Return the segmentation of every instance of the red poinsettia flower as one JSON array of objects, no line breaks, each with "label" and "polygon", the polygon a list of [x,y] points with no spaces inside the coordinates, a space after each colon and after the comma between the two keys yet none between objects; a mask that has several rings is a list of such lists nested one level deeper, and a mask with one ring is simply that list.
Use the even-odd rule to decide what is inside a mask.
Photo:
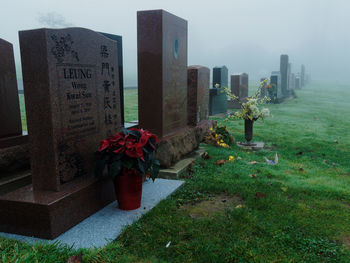
[{"label": "red poinsettia flower", "polygon": [[127,147],[126,152],[125,150],[126,155],[132,158],[139,158],[143,161],[144,161],[143,152],[142,146],[138,143],[133,143],[135,144],[129,144]]},{"label": "red poinsettia flower", "polygon": [[[158,140],[157,136],[147,131],[143,131],[142,135],[141,135],[139,143],[143,146],[144,146],[148,143],[151,138],[155,140],[155,142],[158,142]],[[149,144],[152,146],[153,148],[153,144]]]},{"label": "red poinsettia flower", "polygon": [[104,140],[100,141],[100,146],[98,151],[100,151],[100,152],[104,150],[109,147],[110,144],[108,140]]}]

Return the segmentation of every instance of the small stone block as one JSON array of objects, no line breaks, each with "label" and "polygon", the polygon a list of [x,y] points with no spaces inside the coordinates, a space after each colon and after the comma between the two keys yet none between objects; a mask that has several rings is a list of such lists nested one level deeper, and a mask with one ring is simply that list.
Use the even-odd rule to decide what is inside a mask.
[{"label": "small stone block", "polygon": [[249,143],[241,142],[237,142],[238,147],[242,148],[246,150],[253,150],[255,151],[260,150],[264,148],[264,142],[252,142],[248,144]]}]

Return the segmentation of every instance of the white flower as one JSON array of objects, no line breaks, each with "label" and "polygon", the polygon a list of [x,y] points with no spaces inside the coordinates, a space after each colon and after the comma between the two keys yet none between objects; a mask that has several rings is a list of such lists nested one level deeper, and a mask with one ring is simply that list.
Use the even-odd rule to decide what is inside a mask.
[{"label": "white flower", "polygon": [[217,82],[215,85],[216,88],[219,88],[220,86]]},{"label": "white flower", "polygon": [[270,114],[270,112],[268,108],[263,108],[261,111],[262,115],[264,118],[269,116]]}]

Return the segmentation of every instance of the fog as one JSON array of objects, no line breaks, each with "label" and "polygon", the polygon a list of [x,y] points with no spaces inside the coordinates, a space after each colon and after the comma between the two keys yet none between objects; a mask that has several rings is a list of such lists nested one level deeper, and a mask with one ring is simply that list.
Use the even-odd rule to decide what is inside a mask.
[{"label": "fog", "polygon": [[43,27],[61,27],[76,26],[123,36],[124,76],[126,86],[133,86],[137,84],[137,71],[136,14],[137,10],[162,9],[188,20],[188,65],[198,64],[211,68],[217,65],[227,65],[230,74],[237,72],[248,72],[251,82],[269,75],[271,71],[279,70],[279,54],[288,54],[292,67],[292,72],[300,72],[300,64],[305,64],[307,73],[311,74],[313,81],[320,81],[332,83],[350,83],[350,75],[348,71],[350,56],[350,35],[348,31],[350,27],[350,0],[219,0],[215,1],[183,0],[172,1],[164,0],[139,0],[119,1],[105,0],[101,1],[83,0],[62,0],[58,1],[48,0],[1,0],[0,19],[0,37],[14,44],[16,63],[20,71],[20,65],[18,35],[18,31]]}]

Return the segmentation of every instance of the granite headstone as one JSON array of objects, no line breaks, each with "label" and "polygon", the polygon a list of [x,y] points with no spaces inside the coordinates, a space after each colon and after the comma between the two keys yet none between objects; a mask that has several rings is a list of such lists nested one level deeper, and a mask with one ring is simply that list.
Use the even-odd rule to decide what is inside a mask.
[{"label": "granite headstone", "polygon": [[20,110],[17,83],[15,66],[13,50],[13,45],[10,43],[0,38],[0,124],[0,138],[9,137],[11,136],[22,135],[22,130]]},{"label": "granite headstone", "polygon": [[207,120],[209,115],[209,92],[210,76],[210,72],[209,68],[201,66],[189,66],[188,69],[188,124],[192,126],[196,126],[200,122],[203,120]]},{"label": "granite headstone", "polygon": [[280,58],[280,67],[281,85],[281,89],[282,93],[281,96],[287,96],[288,94],[288,55],[281,55]]},{"label": "granite headstone", "polygon": [[187,21],[163,10],[151,10],[149,11],[137,11],[137,18],[138,68],[138,94],[139,116],[139,126],[152,132],[161,138],[172,135],[186,128],[188,120],[187,113]]}]

